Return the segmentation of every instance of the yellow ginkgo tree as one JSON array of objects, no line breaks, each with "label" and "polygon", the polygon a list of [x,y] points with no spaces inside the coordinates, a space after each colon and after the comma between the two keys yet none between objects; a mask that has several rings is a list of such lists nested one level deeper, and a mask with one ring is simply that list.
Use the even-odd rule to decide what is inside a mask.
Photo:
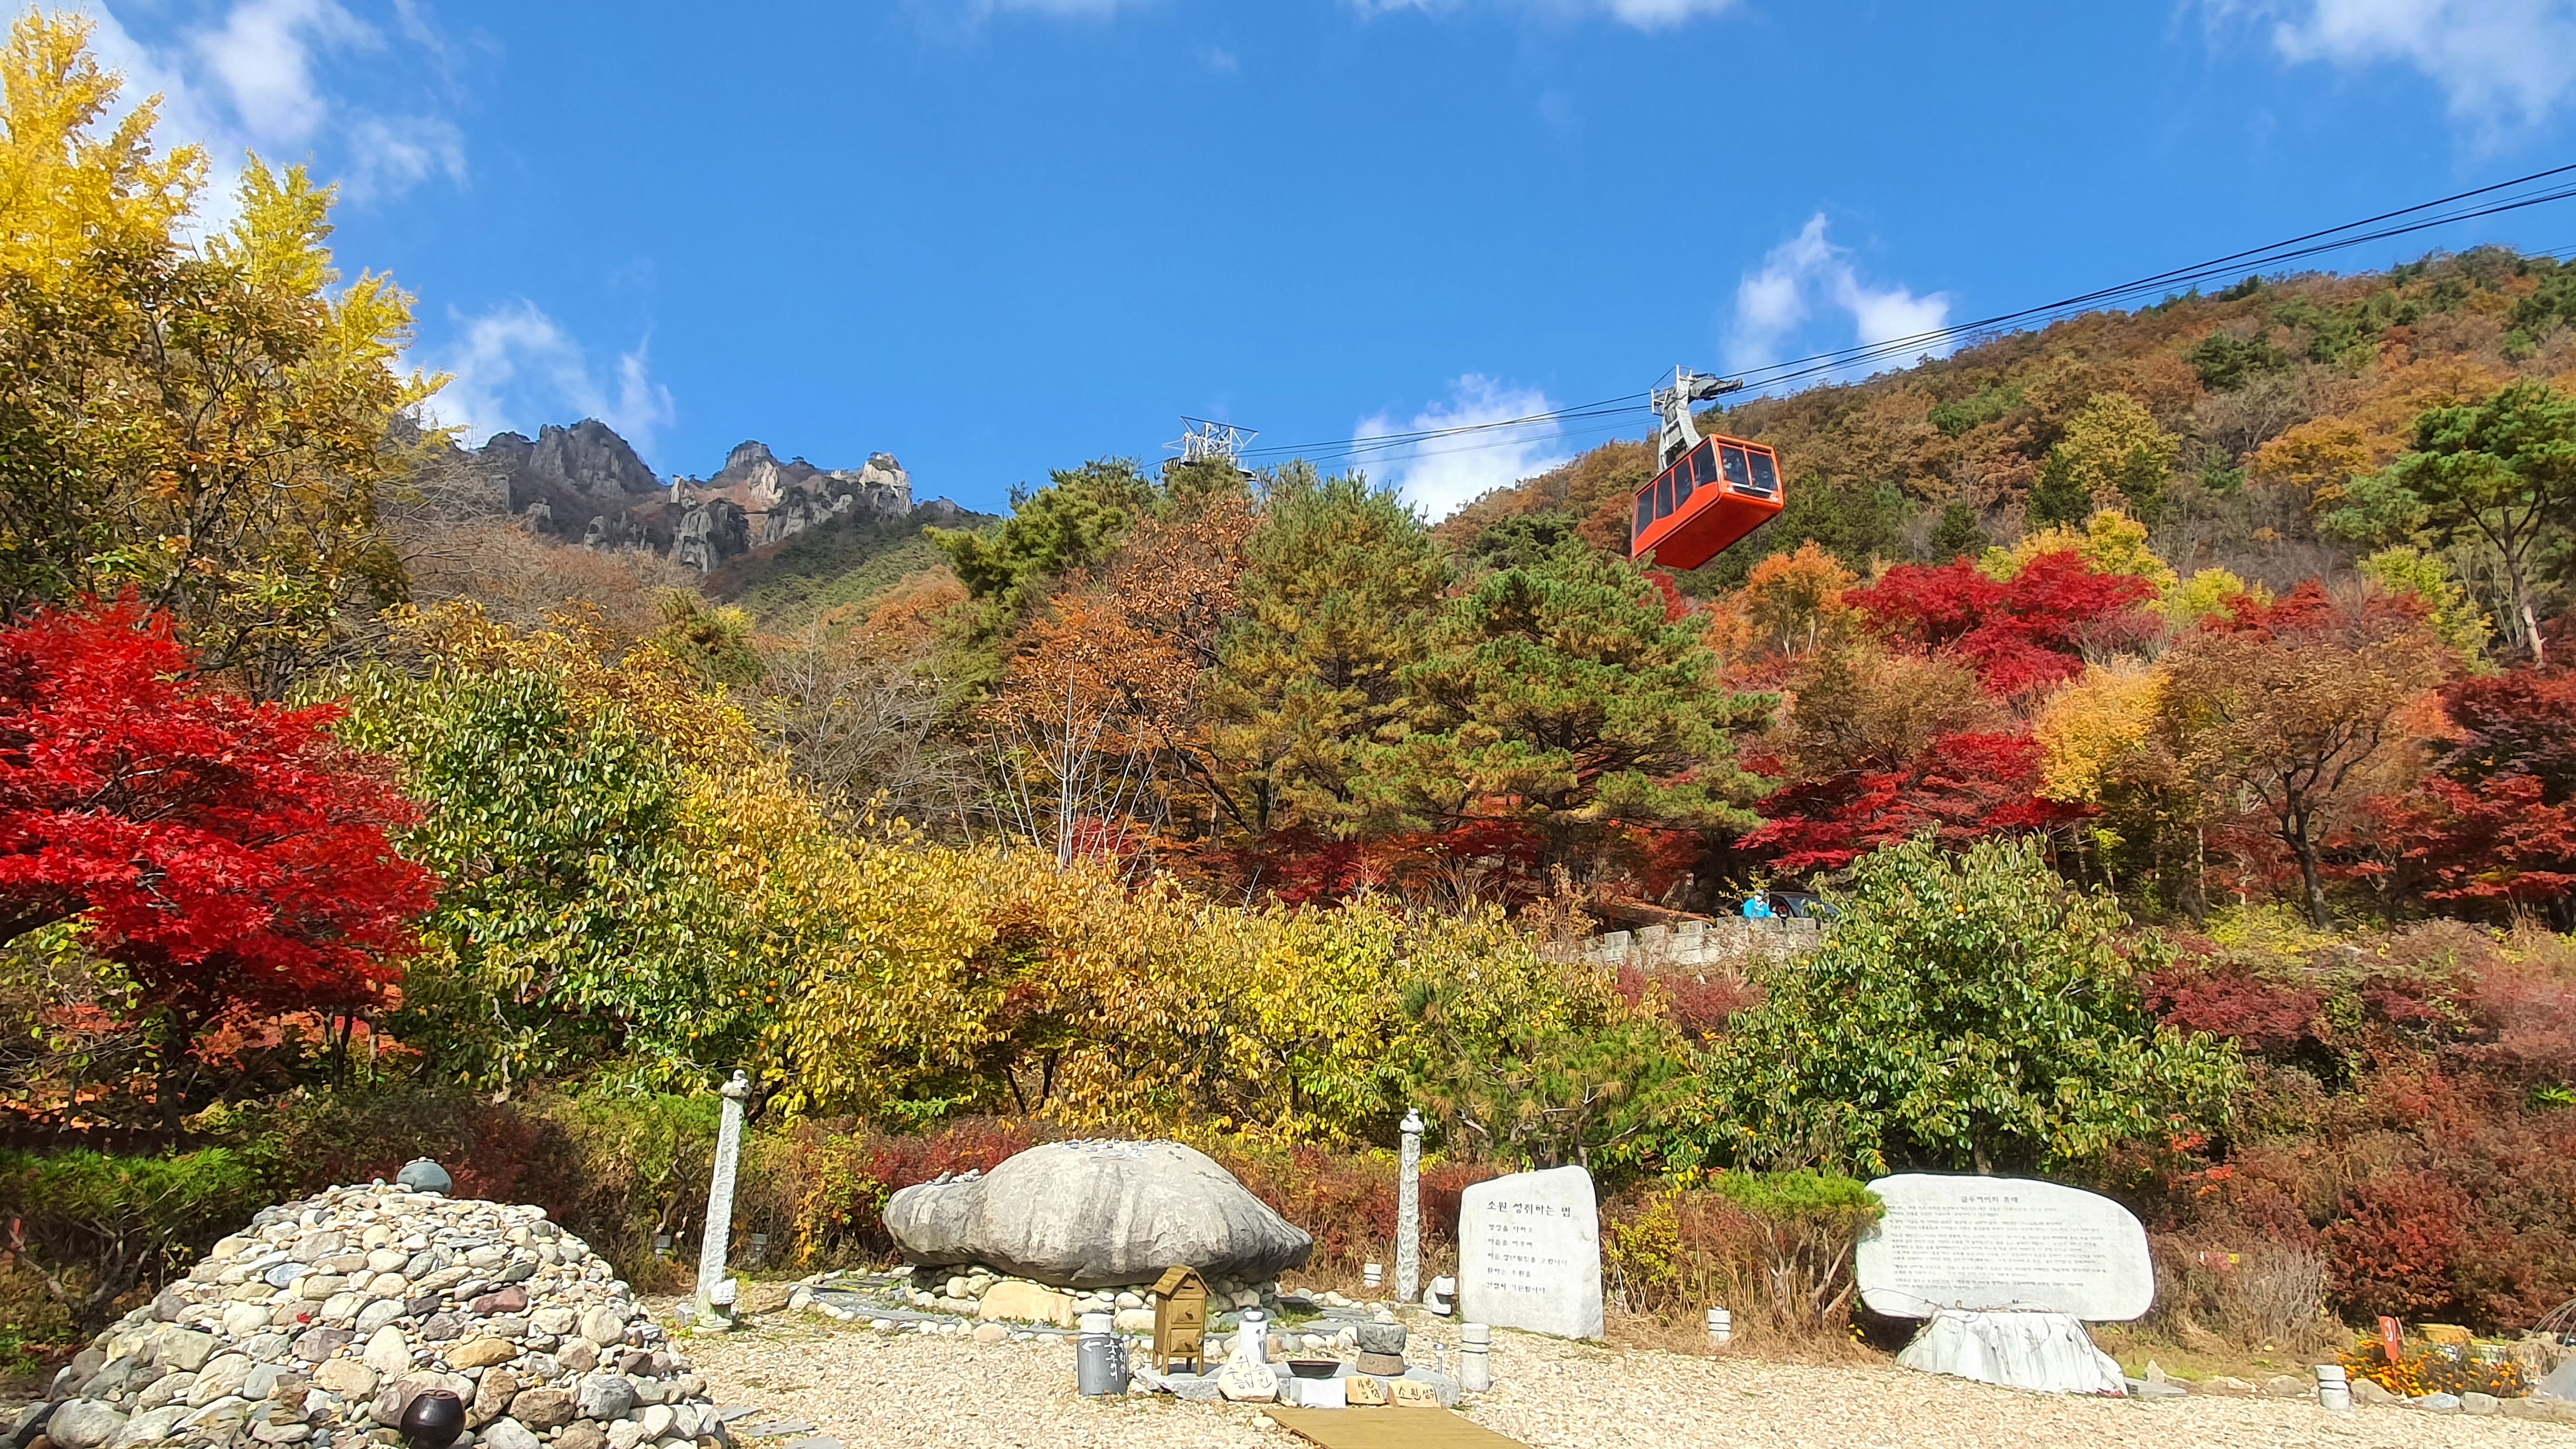
[{"label": "yellow ginkgo tree", "polygon": [[377,273],[343,284],[328,246],[333,189],[248,156],[229,226],[192,235],[209,168],[200,146],[157,147],[158,97],[117,114],[123,80],[95,62],[85,17],[26,13],[0,48],[0,615],[125,589],[178,616],[205,657],[262,693],[277,693],[405,592],[403,569],[378,524],[378,495],[400,481],[422,436],[401,423],[442,381],[404,367],[414,299]]}]

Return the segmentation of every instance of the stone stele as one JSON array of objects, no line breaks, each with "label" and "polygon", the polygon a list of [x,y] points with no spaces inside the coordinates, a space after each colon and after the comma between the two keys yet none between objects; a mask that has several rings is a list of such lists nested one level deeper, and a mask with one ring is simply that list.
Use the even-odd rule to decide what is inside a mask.
[{"label": "stone stele", "polygon": [[1189,1266],[1207,1275],[1259,1282],[1307,1261],[1313,1239],[1264,1205],[1218,1164],[1192,1148],[1173,1142],[1088,1141],[1045,1144],[1016,1154],[983,1176],[914,1185],[895,1194],[883,1214],[886,1228],[909,1262],[925,1266],[977,1263],[1056,1286],[1086,1288],[1145,1281],[1171,1266]]},{"label": "stone stele", "polygon": [[1470,1188],[1462,1195],[1459,1224],[1459,1316],[1466,1321],[1578,1339],[1597,1339],[1603,1335],[1602,1271],[1596,1194],[1588,1172],[1577,1166],[1500,1177]]},{"label": "stone stele", "polygon": [[1857,1242],[1854,1273],[1867,1307],[1890,1316],[1930,1318],[1940,1309],[2045,1311],[2093,1322],[2131,1321],[2145,1314],[2154,1299],[2154,1274],[2143,1226],[2124,1207],[2095,1193],[2038,1180],[1902,1173],[1869,1183],[1886,1205],[1885,1217]]}]

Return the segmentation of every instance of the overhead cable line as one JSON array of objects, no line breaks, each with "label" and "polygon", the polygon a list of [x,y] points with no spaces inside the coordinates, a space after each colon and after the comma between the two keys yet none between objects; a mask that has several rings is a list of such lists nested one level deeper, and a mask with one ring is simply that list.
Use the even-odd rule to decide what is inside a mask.
[{"label": "overhead cable line", "polygon": [[[2021,324],[2047,322],[2160,292],[2167,294],[2226,276],[2251,275],[2291,262],[2456,223],[2576,198],[2576,179],[2523,195],[2496,195],[2576,173],[2575,162],[2207,260],[2040,305],[1900,337],[1788,359],[1742,373],[1747,390],[1774,388],[1783,383],[1823,377]],[[1244,449],[1244,456],[1295,456],[1318,462],[1365,457],[1442,439],[1465,438],[1645,411],[1650,393],[1642,392],[1505,419],[1332,440]],[[1503,446],[1525,446],[1534,439],[1504,436],[1418,454],[1437,456]]]},{"label": "overhead cable line", "polygon": [[2576,171],[2572,164],[2355,222],[2019,311],[1773,364],[1744,373],[1748,388],[1834,371],[2017,323],[2059,318],[2117,302],[2214,280],[2419,231],[2576,197],[2576,182],[2533,194],[2497,200],[2366,232],[2355,229]]}]

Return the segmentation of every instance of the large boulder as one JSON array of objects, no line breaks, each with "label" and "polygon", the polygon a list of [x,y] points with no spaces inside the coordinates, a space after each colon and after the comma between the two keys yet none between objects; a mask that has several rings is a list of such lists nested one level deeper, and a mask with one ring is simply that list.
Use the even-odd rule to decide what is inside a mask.
[{"label": "large boulder", "polygon": [[1079,1289],[1143,1281],[1172,1266],[1189,1266],[1211,1276],[1261,1282],[1308,1260],[1313,1239],[1264,1205],[1218,1164],[1192,1148],[1173,1142],[1085,1141],[1041,1145],[1007,1159],[985,1175],[912,1186],[894,1194],[883,1215],[887,1230],[909,1261],[924,1267],[978,1262],[1045,1283]]}]

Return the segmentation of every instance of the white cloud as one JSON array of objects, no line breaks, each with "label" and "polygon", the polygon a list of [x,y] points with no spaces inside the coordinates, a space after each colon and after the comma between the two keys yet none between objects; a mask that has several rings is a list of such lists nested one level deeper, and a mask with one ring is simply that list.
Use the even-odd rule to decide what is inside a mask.
[{"label": "white cloud", "polygon": [[2212,0],[2211,10],[2222,19],[2243,15],[2272,21],[2271,39],[2280,56],[2293,63],[2323,62],[2350,70],[2391,63],[2412,67],[2442,87],[2453,115],[2486,128],[2539,124],[2576,94],[2576,0]]},{"label": "white cloud", "polygon": [[[195,141],[207,150],[212,170],[197,222],[200,231],[218,230],[232,220],[242,157],[246,151],[276,152],[285,161],[319,150],[321,179],[342,181],[353,201],[399,194],[436,173],[462,185],[466,170],[462,136],[451,122],[436,116],[385,115],[332,94],[322,62],[330,56],[383,49],[384,36],[335,0],[239,0],[214,24],[167,46],[145,43],[126,27],[105,0],[73,0],[73,6],[95,22],[93,46],[102,64],[125,75],[127,105],[160,94],[163,146]],[[427,24],[408,0],[396,0],[399,28],[417,46],[426,45]]]},{"label": "white cloud", "polygon": [[452,123],[439,117],[366,117],[356,119],[346,130],[350,157],[346,186],[352,199],[363,200],[379,195],[400,195],[434,172],[442,173],[453,183],[461,186],[467,177],[462,135]]},{"label": "white cloud", "polygon": [[234,113],[254,142],[275,146],[304,144],[327,119],[333,107],[317,88],[312,67],[314,49],[373,48],[382,44],[382,38],[334,0],[243,0],[228,13],[220,27],[193,35],[189,47],[205,70],[229,95]]},{"label": "white cloud", "polygon": [[428,406],[437,421],[462,428],[468,444],[478,444],[495,432],[511,430],[532,434],[539,424],[593,417],[606,423],[647,456],[659,432],[673,421],[676,408],[668,388],[651,380],[646,346],[620,354],[608,378],[597,374],[580,342],[532,301],[522,298],[463,321],[463,336],[434,362],[454,377]]},{"label": "white cloud", "polygon": [[1874,287],[1862,280],[1847,250],[1829,241],[1827,218],[1819,212],[1793,238],[1770,251],[1759,271],[1748,273],[1740,280],[1726,343],[1729,367],[1740,371],[1778,361],[1780,345],[1813,316],[1819,304],[1841,310],[1852,319],[1854,341],[1866,346],[1929,333],[1945,325],[1951,304],[1945,293],[1918,295],[1903,286]]},{"label": "white cloud", "polygon": [[1507,427],[1488,426],[1551,411],[1552,404],[1541,390],[1510,388],[1489,377],[1471,373],[1452,382],[1450,397],[1400,423],[1386,412],[1361,421],[1353,434],[1360,439],[1383,439],[1448,429],[1477,428],[1475,432],[1401,442],[1359,456],[1370,475],[1396,487],[1407,501],[1437,520],[1485,492],[1558,467],[1569,459],[1560,448],[1561,426],[1553,421]]},{"label": "white cloud", "polygon": [[1365,17],[1405,10],[1441,15],[1472,9],[1509,8],[1561,18],[1578,18],[1602,14],[1636,28],[1650,31],[1674,27],[1701,17],[1719,14],[1735,8],[1738,0],[1350,0]]}]

